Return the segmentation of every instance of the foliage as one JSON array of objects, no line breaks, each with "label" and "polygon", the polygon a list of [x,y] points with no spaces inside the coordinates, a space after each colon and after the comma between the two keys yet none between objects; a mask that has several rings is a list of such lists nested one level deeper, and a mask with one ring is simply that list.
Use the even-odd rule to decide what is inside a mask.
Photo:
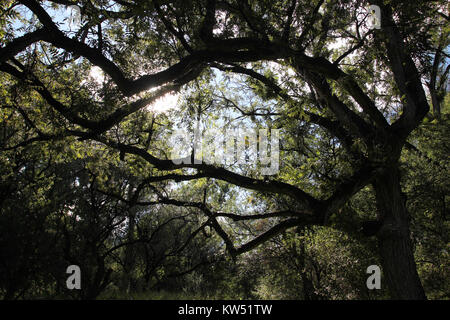
[{"label": "foliage", "polygon": [[[444,1],[322,1],[153,0],[147,1],[82,0],[69,2],[80,9],[80,22],[70,21],[73,13],[68,1],[19,0],[0,3],[0,297],[6,299],[185,298],[244,299],[449,299],[448,181],[449,127],[448,62],[449,52],[448,4]],[[253,152],[243,130],[276,129],[280,131],[278,172],[265,176],[261,150]],[[216,157],[226,146],[217,144],[233,129],[239,129],[247,161],[210,162],[198,160],[215,146]],[[366,289],[366,268],[375,263],[383,268],[383,290],[373,292]],[[67,265],[80,265],[83,279],[82,290],[68,290],[65,285]],[[188,133],[183,162],[172,158],[174,134],[184,128]],[[381,29],[370,28],[368,7],[372,3],[381,9]],[[197,130],[206,136],[202,151],[195,153],[194,134]],[[173,109],[165,105],[170,97],[178,101]],[[275,143],[270,142],[270,155],[275,155]]]}]

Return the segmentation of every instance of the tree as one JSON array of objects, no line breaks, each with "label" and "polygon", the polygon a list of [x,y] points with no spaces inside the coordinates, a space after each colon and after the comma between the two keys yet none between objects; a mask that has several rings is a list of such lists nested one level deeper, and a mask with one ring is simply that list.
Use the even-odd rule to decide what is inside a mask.
[{"label": "tree", "polygon": [[[436,51],[430,39],[448,19],[445,2],[369,1],[218,1],[212,0],[131,2],[121,1],[76,1],[82,15],[81,24],[73,30],[67,24],[55,22],[72,1],[47,1],[23,0],[4,4],[2,21],[15,22],[2,27],[4,44],[0,49],[0,70],[3,76],[2,110],[17,109],[28,129],[26,136],[13,132],[1,149],[13,151],[38,142],[71,138],[103,144],[125,156],[146,163],[141,166],[142,181],[149,186],[159,181],[188,181],[214,179],[233,186],[254,191],[264,205],[264,213],[246,215],[216,211],[204,187],[204,197],[198,201],[172,199],[159,195],[159,202],[197,209],[222,239],[229,253],[234,257],[250,250],[290,228],[311,225],[326,225],[358,191],[369,185],[373,186],[377,205],[376,228],[367,233],[376,237],[386,280],[393,299],[425,299],[425,294],[416,269],[410,237],[409,217],[400,183],[399,159],[408,137],[421,122],[430,109],[422,83],[423,78],[431,79],[430,86],[436,90],[436,71],[443,68],[446,47],[440,42]],[[227,108],[235,108],[248,123],[283,128],[285,136],[282,151],[286,165],[276,177],[260,178],[254,171],[233,169],[206,163],[174,163],[165,150],[162,130],[170,121],[149,128],[145,108],[167,93],[182,90],[200,106],[187,120],[204,119],[214,114],[222,116]],[[203,96],[194,91],[209,88],[218,77],[216,69],[246,87],[260,107],[242,108],[234,99],[211,97],[207,90]],[[231,238],[229,228],[219,218],[234,221],[267,221],[254,238],[238,245],[239,237]],[[368,27],[368,11],[364,9],[368,4],[380,6],[381,30]],[[90,85],[82,80],[92,65],[99,67],[106,76],[102,84]],[[430,69],[429,54],[435,54],[434,66]],[[438,14],[443,18],[437,23],[432,18]],[[302,168],[301,161],[312,160]],[[20,19],[23,29],[16,26]]]}]

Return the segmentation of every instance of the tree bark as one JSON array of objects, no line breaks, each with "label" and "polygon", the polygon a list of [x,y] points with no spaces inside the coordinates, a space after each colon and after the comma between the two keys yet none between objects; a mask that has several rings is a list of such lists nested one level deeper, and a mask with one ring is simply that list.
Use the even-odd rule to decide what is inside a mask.
[{"label": "tree bark", "polygon": [[410,300],[422,300],[426,299],[425,293],[418,275],[414,257],[409,228],[409,218],[405,203],[405,199],[401,191],[400,182],[400,174],[396,165],[382,171],[375,179],[374,185],[379,218],[382,222],[382,226],[377,233],[378,244],[382,261],[382,268],[384,277],[393,299]]}]

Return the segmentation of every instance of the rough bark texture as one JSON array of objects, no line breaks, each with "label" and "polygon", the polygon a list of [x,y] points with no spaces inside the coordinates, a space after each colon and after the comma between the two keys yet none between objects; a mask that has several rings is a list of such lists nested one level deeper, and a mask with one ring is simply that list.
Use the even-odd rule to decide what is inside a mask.
[{"label": "rough bark texture", "polygon": [[418,275],[414,258],[412,244],[410,238],[408,213],[405,206],[405,201],[400,188],[400,180],[398,168],[394,167],[385,170],[377,177],[374,183],[377,205],[383,224],[380,230],[377,234],[379,249],[382,260],[383,274],[387,285],[391,293],[392,298],[397,299],[406,299],[419,300],[426,298],[421,282]]}]

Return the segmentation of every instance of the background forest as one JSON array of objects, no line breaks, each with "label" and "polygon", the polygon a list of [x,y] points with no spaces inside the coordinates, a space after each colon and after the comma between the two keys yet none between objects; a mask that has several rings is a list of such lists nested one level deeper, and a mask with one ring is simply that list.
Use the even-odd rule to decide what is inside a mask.
[{"label": "background forest", "polygon": [[[449,9],[447,1],[266,0],[150,0],[146,1],[92,0],[70,1],[4,0],[0,5],[0,299],[297,299],[301,300],[360,299],[450,299],[449,151],[450,146],[449,43]],[[215,132],[205,143],[205,150],[229,128],[279,129],[279,171],[272,175],[261,175],[261,162],[222,164],[172,161],[173,133],[179,129]],[[68,265],[81,267],[81,290],[69,290],[66,285]],[[366,285],[369,265],[381,266],[381,290],[369,290]],[[380,29],[369,5],[380,7]],[[195,158],[190,147],[182,157]],[[257,156],[247,149],[247,159]]]}]

